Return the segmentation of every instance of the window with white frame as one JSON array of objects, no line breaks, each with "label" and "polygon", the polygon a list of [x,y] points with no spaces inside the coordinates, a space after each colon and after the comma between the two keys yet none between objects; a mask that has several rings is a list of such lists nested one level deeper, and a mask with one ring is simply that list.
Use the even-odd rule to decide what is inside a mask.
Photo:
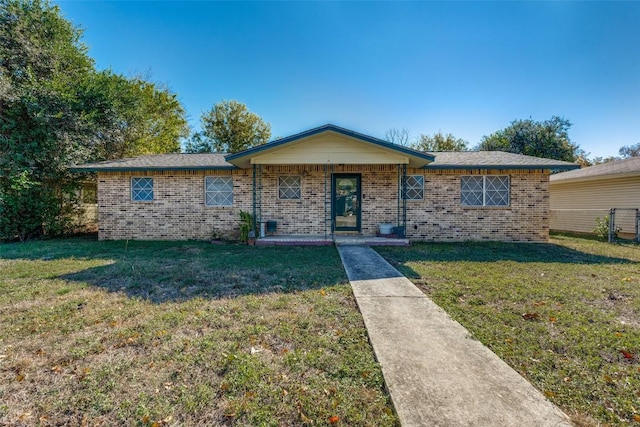
[{"label": "window with white frame", "polygon": [[301,199],[301,176],[280,176],[278,182],[279,195],[279,199]]},{"label": "window with white frame", "polygon": [[466,206],[509,206],[510,192],[509,176],[461,176],[461,205]]},{"label": "window with white frame", "polygon": [[233,178],[230,176],[207,176],[205,179],[205,206],[233,206]]},{"label": "window with white frame", "polygon": [[407,175],[406,178],[404,188],[406,191],[404,198],[407,200],[422,200],[424,197],[424,176],[420,175]]},{"label": "window with white frame", "polygon": [[154,200],[154,189],[153,178],[147,177],[131,177],[131,200],[139,202],[148,202]]}]

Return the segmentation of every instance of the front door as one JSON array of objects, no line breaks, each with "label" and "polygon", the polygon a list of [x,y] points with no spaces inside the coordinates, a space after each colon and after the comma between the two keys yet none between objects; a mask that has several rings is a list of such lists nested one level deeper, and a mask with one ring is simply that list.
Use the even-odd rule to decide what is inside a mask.
[{"label": "front door", "polygon": [[352,174],[334,174],[332,182],[333,220],[335,231],[360,231],[361,227],[361,192],[360,190],[361,176]]}]

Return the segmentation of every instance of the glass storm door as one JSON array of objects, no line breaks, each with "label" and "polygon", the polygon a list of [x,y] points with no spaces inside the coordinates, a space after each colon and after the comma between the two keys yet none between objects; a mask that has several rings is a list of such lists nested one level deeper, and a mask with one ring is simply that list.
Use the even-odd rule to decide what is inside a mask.
[{"label": "glass storm door", "polygon": [[332,182],[333,204],[333,220],[335,227],[335,231],[360,231],[361,225],[361,193],[360,185],[361,179],[360,175],[343,175],[334,174]]}]

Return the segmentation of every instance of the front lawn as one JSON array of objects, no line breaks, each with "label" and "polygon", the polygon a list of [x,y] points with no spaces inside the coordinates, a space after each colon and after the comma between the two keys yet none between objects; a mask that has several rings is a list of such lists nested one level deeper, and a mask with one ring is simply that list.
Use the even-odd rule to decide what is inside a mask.
[{"label": "front lawn", "polygon": [[0,245],[0,425],[136,425],[140,426],[263,425],[398,425],[374,356],[337,252],[331,247],[284,248],[259,248],[236,245],[216,245],[200,242],[100,242],[86,238]]},{"label": "front lawn", "polygon": [[577,425],[638,425],[640,419],[640,247],[631,245],[613,245],[592,240],[555,235],[548,244],[463,243],[449,244],[421,244],[406,248],[379,248],[379,252],[468,330],[571,416]]}]

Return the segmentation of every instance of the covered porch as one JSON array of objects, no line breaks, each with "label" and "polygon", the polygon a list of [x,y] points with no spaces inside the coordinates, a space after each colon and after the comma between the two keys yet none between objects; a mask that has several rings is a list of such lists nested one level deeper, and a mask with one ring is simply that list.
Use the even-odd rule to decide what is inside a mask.
[{"label": "covered porch", "polygon": [[[227,162],[251,171],[251,210],[257,231],[266,222],[273,224],[269,233],[257,241],[262,245],[299,244],[330,244],[352,241],[368,244],[406,244],[407,203],[406,198],[408,168],[419,169],[435,159],[432,155],[416,151],[331,125],[328,125],[227,157]],[[386,224],[387,232],[380,229],[380,224]]]}]

